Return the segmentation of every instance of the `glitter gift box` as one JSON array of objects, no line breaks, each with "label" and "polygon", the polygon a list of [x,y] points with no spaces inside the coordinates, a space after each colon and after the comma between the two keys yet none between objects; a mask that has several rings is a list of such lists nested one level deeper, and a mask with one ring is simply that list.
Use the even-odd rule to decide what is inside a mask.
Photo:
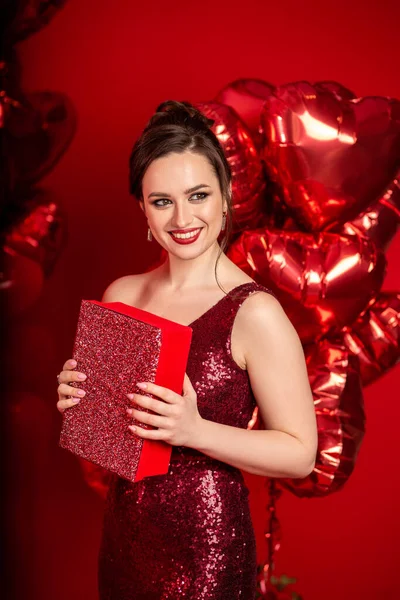
[{"label": "glitter gift box", "polygon": [[[77,362],[76,370],[87,374],[87,379],[82,382],[71,382],[73,386],[85,390],[86,394],[77,405],[64,410],[59,445],[79,456],[133,482],[152,475],[167,474],[172,447],[163,441],[145,440],[134,435],[127,427],[135,421],[126,412],[126,408],[131,404],[126,393],[147,393],[137,388],[136,383],[140,381],[152,382],[181,394],[193,329],[120,302],[105,303],[83,299],[81,303],[72,356]],[[152,427],[142,424],[145,429]]]}]

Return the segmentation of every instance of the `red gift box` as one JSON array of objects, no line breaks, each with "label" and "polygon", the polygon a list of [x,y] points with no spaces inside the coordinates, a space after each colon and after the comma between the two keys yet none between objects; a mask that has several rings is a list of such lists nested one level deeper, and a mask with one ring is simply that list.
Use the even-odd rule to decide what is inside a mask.
[{"label": "red gift box", "polygon": [[[79,456],[133,482],[138,481],[148,476],[166,474],[168,470],[172,447],[165,442],[138,438],[127,427],[134,422],[125,410],[131,404],[126,393],[145,393],[137,388],[136,383],[142,381],[152,382],[181,394],[191,342],[192,329],[146,311],[118,302],[104,303],[93,300],[82,300],[79,315],[72,356],[77,362],[76,370],[87,374],[87,379],[82,382],[71,382],[73,386],[85,390],[86,394],[77,405],[64,410],[59,445]],[[143,424],[139,426],[150,428]]]}]

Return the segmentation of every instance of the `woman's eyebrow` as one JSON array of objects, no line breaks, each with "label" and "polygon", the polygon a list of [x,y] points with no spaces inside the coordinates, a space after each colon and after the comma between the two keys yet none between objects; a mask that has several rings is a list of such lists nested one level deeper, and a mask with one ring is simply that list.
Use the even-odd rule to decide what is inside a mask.
[{"label": "woman's eyebrow", "polygon": [[[184,191],[185,195],[193,192],[201,188],[206,187],[210,188],[210,186],[206,184],[199,184],[195,186]],[[156,192],[151,192],[153,193],[149,194],[148,198],[156,196],[169,197],[170,197],[170,195],[166,193]]]}]

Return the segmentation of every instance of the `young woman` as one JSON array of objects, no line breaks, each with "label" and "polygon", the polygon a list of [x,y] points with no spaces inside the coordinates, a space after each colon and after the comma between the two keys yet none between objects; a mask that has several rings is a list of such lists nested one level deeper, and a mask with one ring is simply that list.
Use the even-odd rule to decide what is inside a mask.
[{"label": "young woman", "polygon": [[[187,102],[166,101],[160,105],[133,148],[130,164],[131,189],[147,219],[149,241],[154,237],[167,253],[165,262],[150,272],[122,277],[110,284],[103,295],[102,302],[123,302],[191,327],[193,335],[182,395],[148,382],[140,388],[156,396],[157,400],[133,392],[127,400],[127,411],[135,420],[156,427],[148,430],[137,425],[131,433],[143,438],[162,440],[174,446],[168,475],[149,477],[135,484],[113,476],[107,498],[99,559],[99,590],[100,600],[175,600],[179,598],[225,600],[253,600],[256,589],[256,553],[254,533],[249,512],[248,493],[241,470],[267,477],[303,478],[313,470],[317,445],[316,417],[302,347],[298,336],[277,299],[264,287],[254,282],[223,253],[228,236],[218,243],[221,231],[229,232],[232,214],[230,167],[208,119]],[[82,394],[68,383],[86,378],[69,359],[59,375],[57,408],[61,411],[75,406]],[[247,430],[247,425],[257,404],[266,430]],[[135,410],[135,405],[151,409],[155,414]]]}]

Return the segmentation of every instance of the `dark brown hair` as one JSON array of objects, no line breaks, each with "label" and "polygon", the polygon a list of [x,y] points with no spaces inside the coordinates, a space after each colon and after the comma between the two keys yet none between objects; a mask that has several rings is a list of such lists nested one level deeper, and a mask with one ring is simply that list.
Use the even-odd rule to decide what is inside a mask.
[{"label": "dark brown hair", "polygon": [[129,163],[130,191],[135,198],[143,201],[142,182],[145,173],[152,161],[173,152],[180,153],[187,151],[203,155],[210,163],[218,179],[222,196],[226,199],[227,205],[226,226],[220,244],[221,249],[218,255],[215,265],[215,277],[220,288],[216,273],[217,264],[222,252],[226,250],[229,243],[232,227],[231,169],[217,137],[211,129],[214,121],[208,118],[189,102],[168,100],[160,104],[146,126],[138,140],[134,144]]}]

